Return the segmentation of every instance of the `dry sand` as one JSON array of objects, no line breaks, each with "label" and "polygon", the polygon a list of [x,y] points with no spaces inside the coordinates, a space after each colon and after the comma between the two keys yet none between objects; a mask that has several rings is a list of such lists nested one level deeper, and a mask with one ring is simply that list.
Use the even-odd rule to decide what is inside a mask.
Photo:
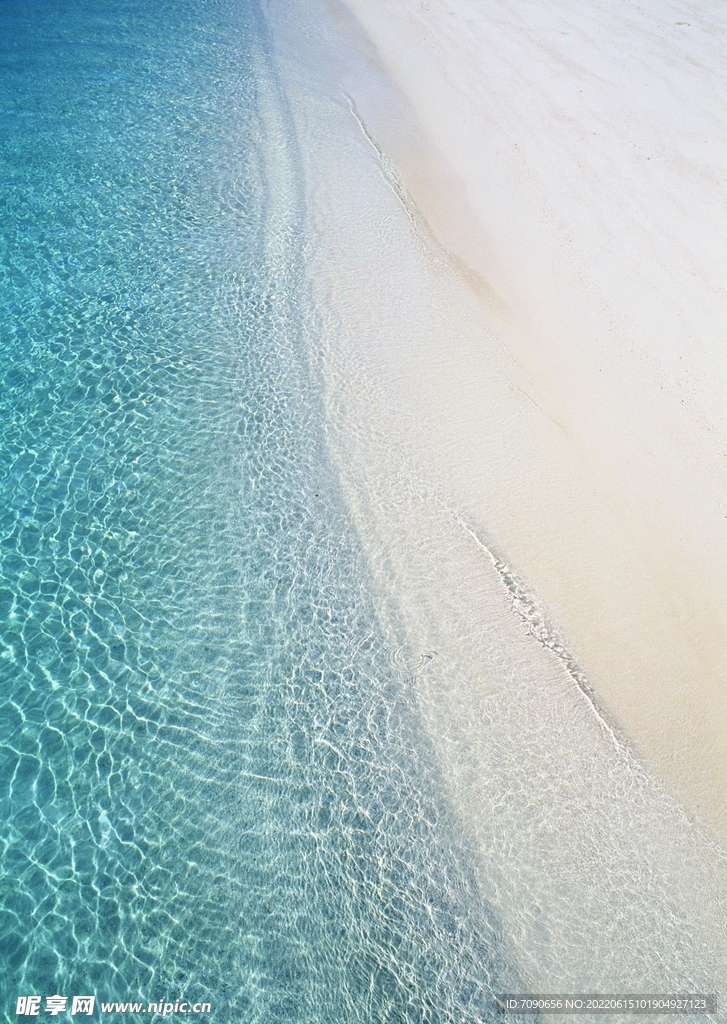
[{"label": "dry sand", "polygon": [[[471,393],[488,373],[488,353],[437,346],[431,358],[430,400],[441,418],[448,485],[459,500],[467,503],[564,627],[597,690],[645,755],[665,775],[688,807],[712,821],[727,838],[727,225],[724,182],[727,157],[724,6],[718,4],[590,2],[579,0],[443,0],[350,0],[382,63],[407,96],[414,124],[421,125],[430,150],[399,142],[396,124],[386,110],[362,99],[362,116],[401,171],[404,183],[443,246],[476,272],[496,332],[512,359],[511,380],[537,406],[559,452],[551,466],[518,457],[505,476],[488,471],[493,457],[482,402]],[[563,479],[560,458],[572,468]],[[425,377],[424,358],[415,369]]]},{"label": "dry sand", "polygon": [[421,702],[487,898],[532,990],[714,988],[727,958],[724,839],[727,835],[727,480],[724,220],[718,183],[724,162],[723,68],[715,36],[719,7],[684,4],[578,3],[573,0],[395,0],[301,1],[292,15],[284,0],[268,0],[271,23],[306,180],[311,353],[325,379],[331,448],[369,561],[383,624],[416,675]]}]

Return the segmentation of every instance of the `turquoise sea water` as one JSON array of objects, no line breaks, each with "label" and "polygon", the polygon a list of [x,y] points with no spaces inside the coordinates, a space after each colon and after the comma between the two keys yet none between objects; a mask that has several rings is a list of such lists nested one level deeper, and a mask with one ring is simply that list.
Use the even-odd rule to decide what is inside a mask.
[{"label": "turquoise sea water", "polygon": [[[302,285],[295,194],[283,227],[271,215],[271,128],[261,113],[274,96],[263,23],[247,0],[2,0],[0,7],[0,215],[2,222],[0,413],[0,605],[2,868],[0,887],[0,990],[5,1018],[15,1020],[17,995],[96,995],[98,1000],[210,1000],[214,1022],[466,1022],[493,1018],[491,990],[515,984],[498,951],[498,935],[458,851],[405,672],[380,638],[366,587],[366,572],[327,461],[316,380],[307,370],[296,317]],[[276,99],[279,132],[285,107]]]}]

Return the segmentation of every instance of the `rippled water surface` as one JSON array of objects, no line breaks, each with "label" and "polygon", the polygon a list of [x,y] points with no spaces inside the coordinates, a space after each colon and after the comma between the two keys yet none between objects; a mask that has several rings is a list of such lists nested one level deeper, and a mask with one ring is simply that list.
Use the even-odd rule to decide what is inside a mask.
[{"label": "rippled water surface", "polygon": [[215,1021],[354,1022],[476,1021],[491,1017],[490,986],[506,982],[495,934],[453,844],[404,673],[380,640],[366,592],[366,575],[326,461],[315,382],[307,372],[295,322],[299,291],[295,185],[281,197],[281,152],[295,153],[268,64],[259,14],[244,0],[5,1],[0,5],[2,233],[0,408],[0,608],[2,864],[0,932],[2,1011],[14,1021],[17,995],[96,994],[98,999],[210,1000]]}]

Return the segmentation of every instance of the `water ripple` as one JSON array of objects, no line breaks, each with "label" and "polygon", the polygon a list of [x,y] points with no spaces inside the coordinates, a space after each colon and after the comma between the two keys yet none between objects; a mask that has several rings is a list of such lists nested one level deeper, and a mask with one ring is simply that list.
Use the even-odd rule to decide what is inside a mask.
[{"label": "water ripple", "polygon": [[2,175],[3,267],[0,278],[5,357],[0,368],[0,672],[3,684],[0,790],[3,817],[0,937],[8,1018],[17,995],[95,992],[100,999],[186,999],[213,1002],[216,1021],[472,1022],[491,1018],[491,986],[513,983],[498,951],[498,925],[488,915],[456,844],[419,723],[404,660],[382,644],[365,587],[365,571],[325,457],[315,387],[301,359],[291,297],[298,285],[288,243],[266,237],[265,130],[258,115],[260,31],[256,13],[243,4],[123,1],[107,11],[90,0],[3,8]]}]

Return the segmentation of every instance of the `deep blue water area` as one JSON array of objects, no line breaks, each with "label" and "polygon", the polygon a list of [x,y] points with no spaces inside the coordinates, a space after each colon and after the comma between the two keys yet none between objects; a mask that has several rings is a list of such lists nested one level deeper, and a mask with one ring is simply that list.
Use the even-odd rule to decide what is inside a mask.
[{"label": "deep blue water area", "polygon": [[307,370],[296,313],[300,274],[294,214],[282,238],[270,238],[269,126],[260,112],[260,89],[275,95],[263,21],[247,0],[1,0],[0,5],[0,327],[0,700],[1,760],[0,988],[4,1017],[14,1021],[18,995],[96,995],[98,1000],[210,1000],[213,1021],[343,1024],[490,1020],[492,986],[513,984],[497,952],[497,936],[456,845],[407,676],[378,634],[362,560],[326,457],[316,379]]}]

